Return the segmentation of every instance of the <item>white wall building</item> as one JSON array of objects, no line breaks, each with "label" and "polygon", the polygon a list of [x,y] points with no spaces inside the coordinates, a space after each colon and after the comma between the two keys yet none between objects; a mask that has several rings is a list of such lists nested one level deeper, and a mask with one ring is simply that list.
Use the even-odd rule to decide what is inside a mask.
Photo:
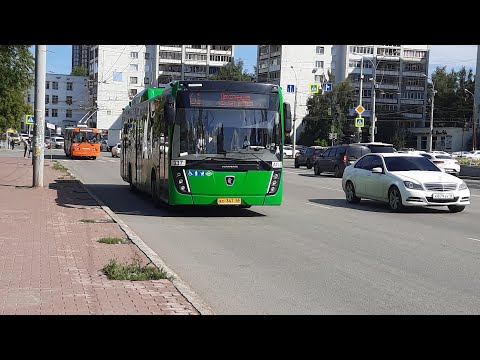
[{"label": "white wall building", "polygon": [[[291,104],[292,116],[295,109],[296,121],[295,126],[300,133],[302,120],[306,116],[307,112],[306,104],[308,98],[313,95],[310,92],[310,85],[315,83],[321,86],[324,82],[328,81],[328,72],[332,70],[331,62],[332,60],[332,45],[259,45],[257,55],[257,81],[260,82],[277,84],[282,87],[285,101]],[[297,94],[296,108],[294,107],[295,101],[295,91],[289,92],[292,88],[287,85],[295,85]]]},{"label": "white wall building", "polygon": [[[88,87],[88,77],[84,76],[75,76],[60,74],[54,74],[46,73],[46,79],[45,102],[45,123],[55,124],[57,132],[61,131],[63,134],[63,129],[67,126],[75,124],[82,119],[88,111],[89,102]],[[27,93],[27,101],[34,110],[35,103],[35,84]],[[27,131],[29,127],[25,126],[24,118],[21,125],[22,131]]]}]

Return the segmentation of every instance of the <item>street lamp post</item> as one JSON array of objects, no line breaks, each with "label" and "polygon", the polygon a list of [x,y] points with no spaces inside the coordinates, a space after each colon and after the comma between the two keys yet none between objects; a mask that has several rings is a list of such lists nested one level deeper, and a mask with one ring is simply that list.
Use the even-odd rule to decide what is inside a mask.
[{"label": "street lamp post", "polygon": [[430,79],[432,82],[432,101],[431,106],[430,125],[429,144],[429,152],[432,152],[433,148],[433,132],[434,126],[433,128],[434,114],[434,101],[435,95],[437,91],[435,89],[435,85],[433,79],[425,74],[423,74],[426,79]]},{"label": "street lamp post", "polygon": [[[372,63],[373,67],[373,76],[368,80],[372,81],[372,97],[371,120],[371,142],[375,142],[376,113],[374,112],[376,111],[375,107],[376,99],[376,89],[377,85],[376,78],[376,69],[378,65],[376,62],[376,57],[374,57],[375,61],[371,59],[365,58]],[[360,86],[360,106],[361,104],[362,95],[363,73],[363,62],[364,58],[362,55],[361,61],[361,65]],[[361,132],[361,128],[359,128],[359,133]],[[380,59],[379,63],[382,60]]]},{"label": "street lamp post", "polygon": [[475,97],[473,93],[467,89],[465,88],[464,90],[471,95],[472,95],[473,101],[473,125],[473,129],[472,127],[473,132],[472,145],[473,149],[471,150],[476,150],[476,129],[477,113],[476,109],[477,110],[475,101]]},{"label": "street lamp post", "polygon": [[296,72],[293,66],[291,66],[292,70],[294,71],[295,79],[295,86],[294,105],[293,125],[293,151],[292,153],[294,158],[295,158],[296,152],[296,113],[297,99],[297,95],[298,81]]}]

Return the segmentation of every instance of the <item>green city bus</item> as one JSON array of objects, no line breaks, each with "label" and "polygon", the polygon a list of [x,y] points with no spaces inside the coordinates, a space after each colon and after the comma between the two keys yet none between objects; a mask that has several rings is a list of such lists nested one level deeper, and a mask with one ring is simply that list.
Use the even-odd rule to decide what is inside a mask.
[{"label": "green city bus", "polygon": [[259,83],[216,80],[173,81],[164,88],[147,89],[137,95],[123,111],[123,119],[120,160],[122,179],[129,183],[130,189],[149,193],[155,205],[230,205],[247,208],[253,205],[280,205],[282,201],[283,170],[283,148],[285,135],[290,133],[292,124],[290,106],[283,101],[282,90],[278,85]]}]

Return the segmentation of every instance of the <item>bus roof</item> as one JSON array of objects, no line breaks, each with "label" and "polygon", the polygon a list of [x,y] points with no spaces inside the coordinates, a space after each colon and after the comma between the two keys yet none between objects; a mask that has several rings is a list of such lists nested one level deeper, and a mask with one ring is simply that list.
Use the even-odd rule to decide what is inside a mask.
[{"label": "bus roof", "polygon": [[64,131],[71,130],[74,132],[78,132],[82,131],[87,132],[97,132],[97,133],[101,132],[101,130],[97,128],[81,127],[66,127]]},{"label": "bus roof", "polygon": [[145,89],[139,93],[131,100],[130,105],[131,106],[141,103],[161,94],[165,89],[164,87],[157,87],[155,88],[149,88]]}]

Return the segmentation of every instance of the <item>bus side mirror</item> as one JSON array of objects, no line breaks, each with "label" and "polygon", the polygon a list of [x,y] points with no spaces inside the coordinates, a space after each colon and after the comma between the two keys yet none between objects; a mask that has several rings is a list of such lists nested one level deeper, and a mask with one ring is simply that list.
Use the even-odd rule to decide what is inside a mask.
[{"label": "bus side mirror", "polygon": [[175,119],[175,111],[176,113],[175,105],[175,101],[174,97],[170,94],[169,94],[166,99],[164,106],[164,114],[166,121],[169,125],[173,124]]},{"label": "bus side mirror", "polygon": [[292,128],[292,121],[290,105],[289,103],[285,103],[283,104],[284,122],[284,130],[285,134],[289,134],[291,132]]}]

